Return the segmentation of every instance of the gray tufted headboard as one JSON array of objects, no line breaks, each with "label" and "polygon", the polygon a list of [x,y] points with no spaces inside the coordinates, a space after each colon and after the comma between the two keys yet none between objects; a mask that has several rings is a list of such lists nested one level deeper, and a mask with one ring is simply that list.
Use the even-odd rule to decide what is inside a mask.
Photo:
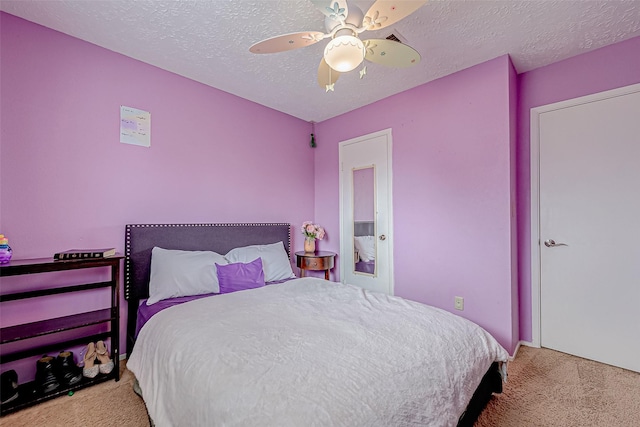
[{"label": "gray tufted headboard", "polygon": [[375,235],[375,225],[373,221],[354,221],[354,236],[371,236]]}]

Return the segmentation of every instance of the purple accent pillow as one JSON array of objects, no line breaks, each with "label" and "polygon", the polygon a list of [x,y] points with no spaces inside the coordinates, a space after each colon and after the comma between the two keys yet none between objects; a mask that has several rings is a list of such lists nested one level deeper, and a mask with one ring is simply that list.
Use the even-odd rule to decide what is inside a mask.
[{"label": "purple accent pillow", "polygon": [[265,286],[263,267],[261,258],[258,258],[249,263],[233,263],[225,265],[220,265],[216,263],[217,273],[221,294]]}]

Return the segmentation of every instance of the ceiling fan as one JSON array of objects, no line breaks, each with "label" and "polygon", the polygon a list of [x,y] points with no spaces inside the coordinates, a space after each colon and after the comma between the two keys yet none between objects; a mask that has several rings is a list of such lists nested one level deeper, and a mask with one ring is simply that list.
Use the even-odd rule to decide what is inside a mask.
[{"label": "ceiling fan", "polygon": [[[377,0],[365,14],[355,5],[349,5],[346,0],[310,0],[325,16],[325,33],[317,31],[306,31],[282,35],[266,39],[252,45],[249,50],[253,53],[262,54],[282,52],[308,46],[329,38],[331,39],[325,48],[323,57],[318,68],[318,83],[326,92],[334,90],[334,86],[341,73],[353,70],[365,60],[391,67],[410,67],[420,62],[420,55],[415,49],[396,41],[385,39],[371,39],[361,40],[358,35],[369,30],[377,30],[390,26],[414,12],[428,1],[400,0]],[[366,65],[360,72],[360,79],[366,74]]]}]

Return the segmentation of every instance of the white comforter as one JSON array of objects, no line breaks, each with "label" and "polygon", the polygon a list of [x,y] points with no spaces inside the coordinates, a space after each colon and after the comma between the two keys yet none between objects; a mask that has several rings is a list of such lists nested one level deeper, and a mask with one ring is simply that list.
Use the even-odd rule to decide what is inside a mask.
[{"label": "white comforter", "polygon": [[155,315],[141,330],[127,366],[137,377],[150,416],[158,427],[169,426],[403,426],[409,425],[455,426],[485,372],[493,361],[507,361],[508,354],[486,331],[470,321],[433,307],[315,278],[303,278],[276,285],[201,299],[169,308]]}]

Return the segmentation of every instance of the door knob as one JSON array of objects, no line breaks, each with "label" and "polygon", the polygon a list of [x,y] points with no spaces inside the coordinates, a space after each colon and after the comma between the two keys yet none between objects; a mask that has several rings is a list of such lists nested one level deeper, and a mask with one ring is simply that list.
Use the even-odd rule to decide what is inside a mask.
[{"label": "door knob", "polygon": [[544,241],[545,246],[549,247],[564,246],[568,246],[567,244],[563,243],[556,243],[553,239],[549,239]]},{"label": "door knob", "polygon": [[386,235],[383,234],[379,236],[379,239],[382,240],[386,240]]}]

